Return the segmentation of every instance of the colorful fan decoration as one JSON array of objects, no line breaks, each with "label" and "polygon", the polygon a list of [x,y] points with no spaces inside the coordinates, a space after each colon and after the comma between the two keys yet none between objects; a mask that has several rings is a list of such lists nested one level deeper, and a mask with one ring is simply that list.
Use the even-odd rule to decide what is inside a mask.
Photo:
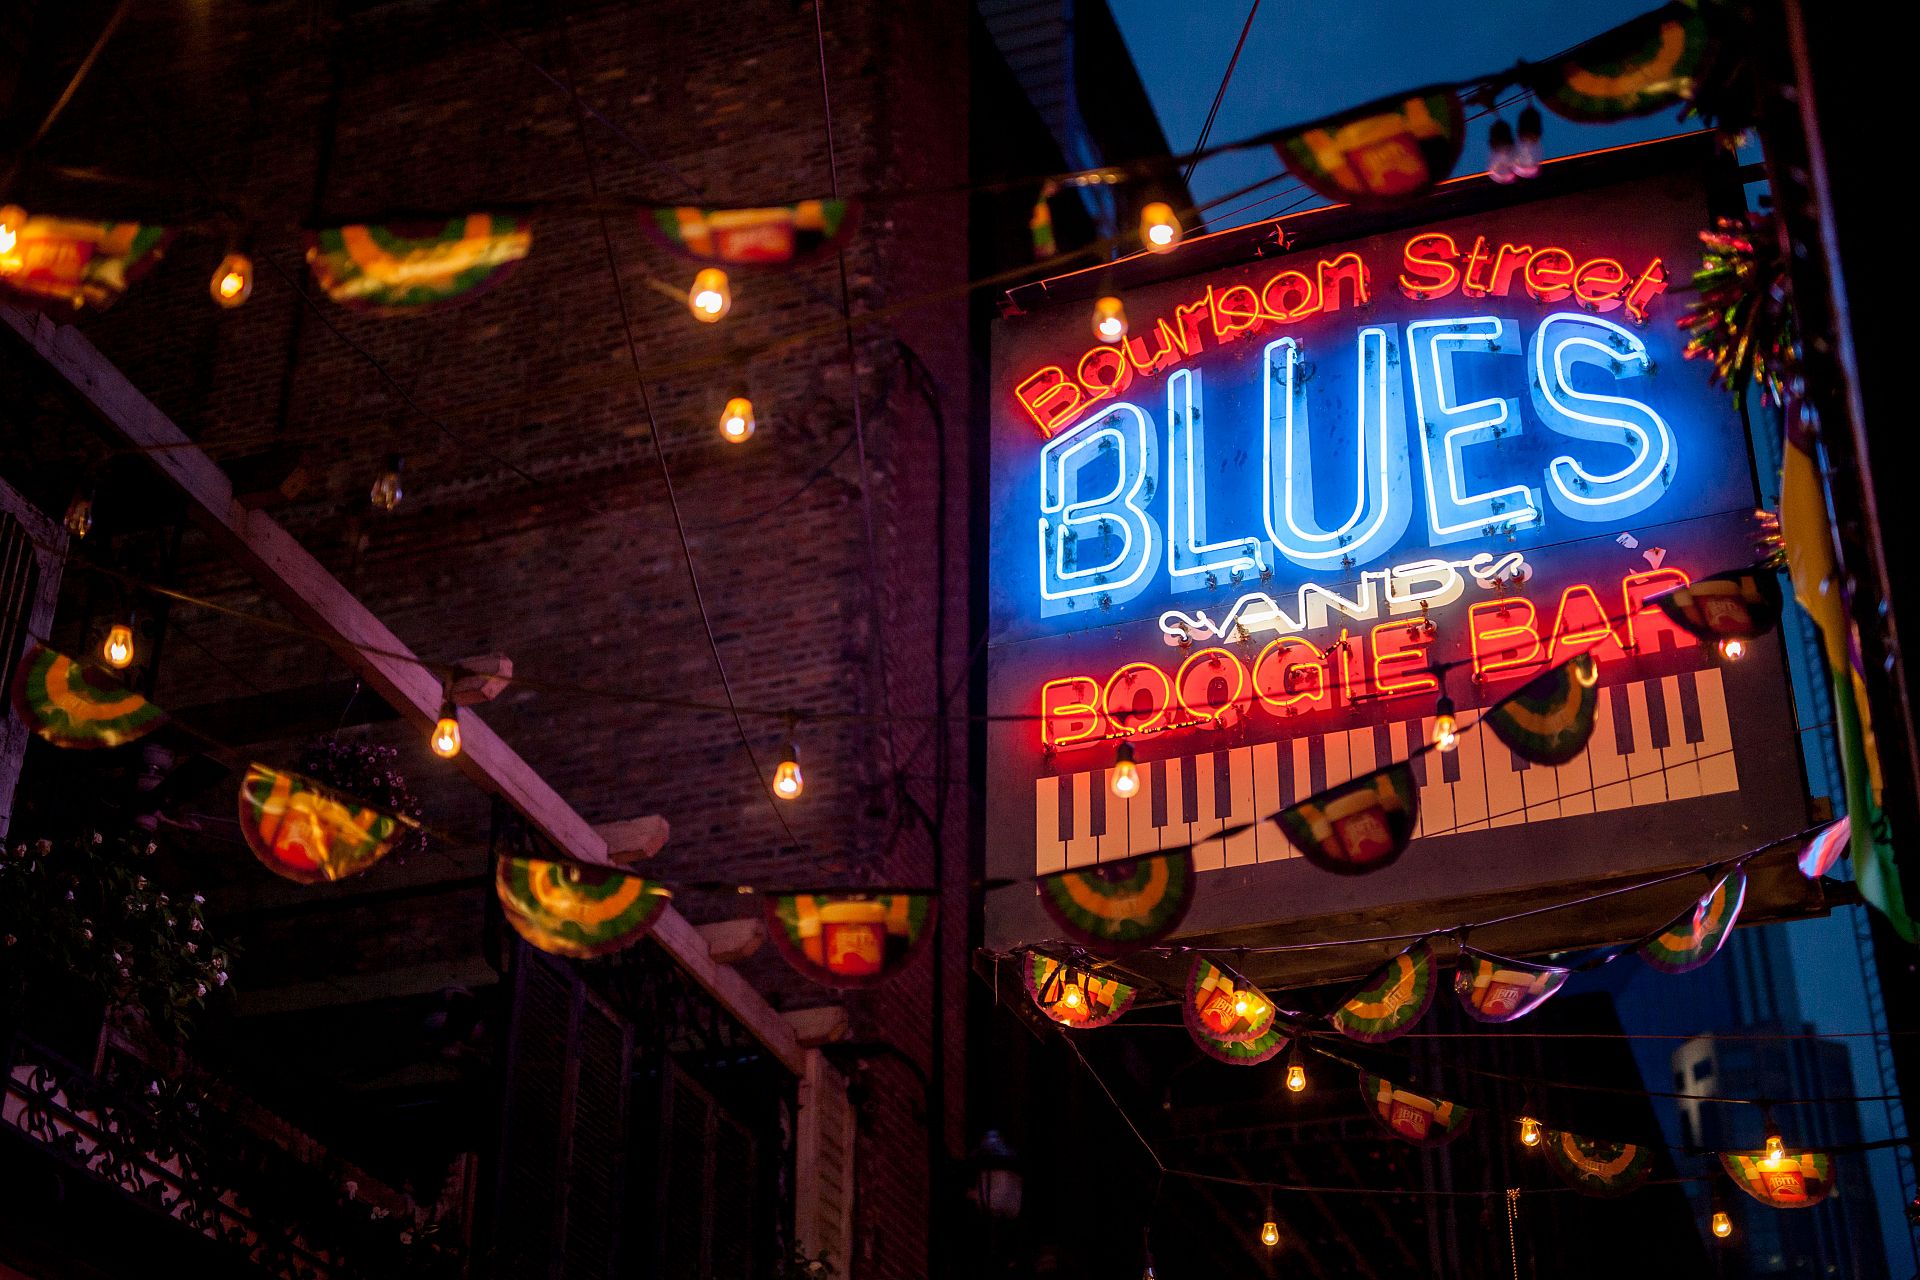
[{"label": "colorful fan decoration", "polygon": [[239,823],[249,848],[264,866],[287,879],[309,884],[342,879],[364,872],[387,855],[399,839],[417,826],[412,819],[375,808],[305,777],[253,763],[244,777],[239,790]]},{"label": "colorful fan decoration", "polygon": [[1417,818],[1418,791],[1410,768],[1404,761],[1369,773],[1312,796],[1274,816],[1292,844],[1313,864],[1325,870],[1354,875],[1376,871],[1394,862],[1410,843]]},{"label": "colorful fan decoration", "polygon": [[892,977],[911,961],[930,937],[938,901],[933,894],[902,892],[769,894],[764,899],[765,922],[779,952],[796,970],[819,984],[839,988],[871,987]]},{"label": "colorful fan decoration", "polygon": [[45,741],[62,748],[110,748],[137,740],[161,725],[167,716],[144,697],[112,683],[100,673],[37,643],[24,656],[14,685],[15,702],[23,722]]},{"label": "colorful fan decoration", "polygon": [[1683,358],[1703,358],[1712,365],[1711,381],[1727,389],[1736,408],[1743,403],[1749,382],[1758,384],[1763,403],[1785,404],[1786,388],[1799,365],[1800,337],[1789,283],[1790,267],[1772,213],[1750,212],[1739,218],[1722,217],[1700,235],[1703,251],[1701,265],[1693,274],[1693,295],[1678,323],[1688,336]]},{"label": "colorful fan decoration", "polygon": [[1401,1088],[1379,1076],[1363,1073],[1359,1079],[1360,1094],[1377,1123],[1389,1135],[1419,1146],[1443,1146],[1464,1133],[1472,1117],[1471,1110],[1449,1101],[1432,1099]]},{"label": "colorful fan decoration", "polygon": [[857,206],[842,199],[812,199],[793,204],[760,208],[708,209],[693,207],[662,207],[651,210],[643,223],[669,247],[699,262],[728,266],[790,265],[835,250],[857,223]]},{"label": "colorful fan decoration", "polygon": [[336,304],[388,314],[406,314],[473,295],[502,281],[530,250],[532,238],[529,218],[479,213],[437,224],[353,225],[319,231],[308,236],[307,259],[317,284]]},{"label": "colorful fan decoration", "polygon": [[1481,719],[1512,751],[1531,763],[1559,766],[1573,759],[1586,748],[1596,722],[1598,669],[1592,654],[1581,653],[1541,674],[1488,710]]},{"label": "colorful fan decoration", "polygon": [[1465,127],[1459,103],[1452,88],[1438,87],[1376,101],[1280,138],[1274,145],[1281,162],[1307,186],[1329,199],[1361,205],[1395,204],[1415,198],[1450,175],[1463,145]]},{"label": "colorful fan decoration", "polygon": [[665,886],[625,872],[570,862],[503,856],[496,863],[496,891],[507,921],[527,943],[550,954],[582,959],[619,952],[644,937],[668,906],[672,894]]},{"label": "colorful fan decoration", "polygon": [[1798,866],[1807,879],[1822,878],[1847,851],[1851,837],[1849,817],[1842,817],[1814,836],[1803,849],[1798,858]]},{"label": "colorful fan decoration", "polygon": [[1707,34],[1699,13],[1692,4],[1673,3],[1586,42],[1556,61],[1537,68],[1533,86],[1541,103],[1564,118],[1581,122],[1609,122],[1648,114],[1691,94],[1693,80],[1707,52]]},{"label": "colorful fan decoration", "polygon": [[1037,884],[1041,901],[1048,915],[1074,942],[1112,955],[1158,942],[1178,928],[1191,903],[1196,886],[1190,850],[1181,848],[1044,876]]},{"label": "colorful fan decoration", "polygon": [[1424,939],[1391,960],[1330,1016],[1334,1027],[1349,1038],[1365,1043],[1376,1044],[1393,1040],[1415,1025],[1430,1008],[1436,992],[1437,963],[1431,942]]},{"label": "colorful fan decoration", "polygon": [[130,222],[102,222],[28,214],[16,205],[0,210],[0,286],[35,304],[61,304],[68,309],[107,308],[149,271],[163,254],[174,233],[164,228]]},{"label": "colorful fan decoration", "polygon": [[1833,1185],[1832,1157],[1826,1152],[1789,1152],[1779,1159],[1771,1159],[1763,1153],[1719,1153],[1723,1169],[1740,1188],[1755,1199],[1776,1209],[1803,1208],[1817,1204],[1829,1194]]},{"label": "colorful fan decoration", "polygon": [[1545,1148],[1555,1170],[1569,1187],[1584,1194],[1600,1197],[1618,1197],[1637,1189],[1651,1174],[1654,1162],[1652,1150],[1642,1145],[1615,1143],[1586,1138],[1569,1132],[1549,1130],[1545,1135]]},{"label": "colorful fan decoration", "polygon": [[1778,623],[1782,607],[1782,593],[1777,574],[1767,569],[1720,573],[1665,592],[1652,600],[1676,624],[1701,639],[1754,639],[1771,631]]},{"label": "colorful fan decoration", "polygon": [[1233,1065],[1255,1065],[1269,1060],[1286,1048],[1289,1040],[1272,1001],[1246,980],[1203,957],[1196,957],[1191,970],[1183,1011],[1185,1023],[1196,1044],[1211,1057]]},{"label": "colorful fan decoration", "polygon": [[1637,949],[1641,958],[1654,969],[1673,974],[1684,973],[1705,965],[1718,953],[1736,923],[1744,898],[1747,882],[1744,872],[1736,871],[1723,878],[1686,913],[1676,919],[1657,935]]},{"label": "colorful fan decoration", "polygon": [[1127,1011],[1137,995],[1136,988],[1092,971],[1071,966],[1041,952],[1028,951],[1022,964],[1023,983],[1036,1008],[1052,1021],[1074,1029],[1091,1029],[1108,1025]]},{"label": "colorful fan decoration", "polygon": [[1467,950],[1461,955],[1453,987],[1467,1013],[1479,1021],[1493,1023],[1511,1022],[1531,1012],[1553,995],[1564,985],[1571,971],[1564,968],[1528,964]]}]

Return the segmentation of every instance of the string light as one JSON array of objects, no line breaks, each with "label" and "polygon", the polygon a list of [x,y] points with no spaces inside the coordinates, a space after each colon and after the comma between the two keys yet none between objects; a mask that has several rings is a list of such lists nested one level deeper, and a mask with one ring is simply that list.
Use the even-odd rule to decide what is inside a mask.
[{"label": "string light", "polygon": [[1278,1246],[1279,1240],[1279,1231],[1277,1222],[1269,1219],[1262,1223],[1260,1237],[1262,1244],[1270,1248]]},{"label": "string light", "polygon": [[1060,1002],[1066,1009],[1079,1010],[1085,1002],[1084,980],[1077,982],[1071,978],[1063,979],[1063,989]]},{"label": "string light", "polygon": [[751,401],[747,397],[735,396],[727,402],[720,419],[720,432],[723,438],[732,443],[742,443],[753,435],[756,425]]},{"label": "string light", "polygon": [[1543,128],[1542,116],[1537,106],[1530,104],[1519,114],[1512,160],[1514,176],[1523,179],[1531,179],[1539,173],[1542,160],[1541,144]]},{"label": "string light", "polygon": [[392,512],[405,497],[401,474],[404,460],[400,454],[390,454],[387,459],[384,467],[372,485],[369,496],[371,504],[378,510]]},{"label": "string light", "polygon": [[27,216],[24,210],[16,205],[9,205],[0,209],[0,254],[11,254],[16,247],[18,230],[24,223]]},{"label": "string light", "polygon": [[1128,324],[1124,304],[1118,296],[1108,295],[1098,299],[1094,305],[1093,318],[1094,333],[1099,340],[1106,343],[1117,343],[1128,333]]},{"label": "string light", "polygon": [[1289,1092],[1302,1093],[1307,1087],[1307,1078],[1302,1058],[1301,1043],[1297,1038],[1291,1049],[1285,1075],[1285,1086]]},{"label": "string light", "polygon": [[1735,637],[1726,637],[1719,641],[1717,646],[1720,656],[1728,661],[1739,661],[1746,655],[1747,647],[1745,640]]},{"label": "string light", "polygon": [[1116,748],[1114,765],[1110,775],[1110,786],[1114,795],[1122,799],[1128,799],[1136,795],[1141,785],[1132,745],[1123,741]]},{"label": "string light", "polygon": [[1715,1209],[1711,1216],[1711,1229],[1715,1237],[1724,1240],[1729,1238],[1733,1233],[1733,1225],[1729,1214],[1723,1209]]},{"label": "string light", "polygon": [[804,790],[804,779],[798,759],[797,746],[790,739],[785,746],[782,756],[774,771],[772,787],[775,794],[782,799],[791,800],[798,798]]},{"label": "string light", "polygon": [[695,318],[705,323],[715,323],[724,318],[730,309],[732,301],[728,277],[724,271],[716,267],[703,268],[696,274],[688,296],[689,306]]},{"label": "string light", "polygon": [[1761,1167],[1769,1171],[1777,1171],[1790,1162],[1779,1130],[1768,1120],[1764,1147],[1764,1156],[1760,1162]]},{"label": "string light", "polygon": [[449,697],[443,703],[441,712],[430,737],[430,746],[435,754],[446,759],[452,759],[461,753],[462,737],[455,706]]},{"label": "string light", "polygon": [[63,523],[70,535],[76,540],[84,540],[93,527],[93,491],[90,485],[82,485],[75,493],[66,510]]},{"label": "string light", "polygon": [[1144,246],[1149,252],[1164,253],[1172,251],[1180,242],[1183,232],[1172,207],[1165,202],[1155,201],[1142,208],[1140,215],[1140,235]]},{"label": "string light", "polygon": [[1433,745],[1442,752],[1452,752],[1457,746],[1459,738],[1454,704],[1450,697],[1443,695],[1438,699],[1432,736]]},{"label": "string light", "polygon": [[209,284],[210,295],[216,304],[227,309],[237,308],[246,302],[250,296],[254,285],[253,265],[248,255],[235,251],[227,254],[215,269]]},{"label": "string light", "polygon": [[130,624],[121,622],[112,624],[102,645],[102,657],[109,666],[117,670],[125,669],[133,662],[135,652],[134,637]]},{"label": "string light", "polygon": [[1543,1133],[1541,1122],[1530,1116],[1522,1116],[1519,1121],[1519,1139],[1524,1148],[1537,1148],[1542,1143]]},{"label": "string light", "polygon": [[1516,141],[1513,129],[1504,119],[1496,119],[1490,128],[1488,141],[1489,155],[1488,177],[1495,183],[1505,185],[1513,182],[1517,175],[1515,159]]}]

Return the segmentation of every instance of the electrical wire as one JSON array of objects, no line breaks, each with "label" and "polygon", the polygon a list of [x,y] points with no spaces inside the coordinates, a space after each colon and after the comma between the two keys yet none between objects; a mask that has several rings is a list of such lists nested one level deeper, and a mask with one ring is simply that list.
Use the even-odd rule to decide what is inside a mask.
[{"label": "electrical wire", "polygon": [[[1220,108],[1260,7],[1261,0],[1252,0],[1248,13],[1202,127],[1193,151],[1197,152],[1204,151]],[[1182,175],[1183,184],[1189,182],[1199,161],[1195,159],[1188,159]]]}]

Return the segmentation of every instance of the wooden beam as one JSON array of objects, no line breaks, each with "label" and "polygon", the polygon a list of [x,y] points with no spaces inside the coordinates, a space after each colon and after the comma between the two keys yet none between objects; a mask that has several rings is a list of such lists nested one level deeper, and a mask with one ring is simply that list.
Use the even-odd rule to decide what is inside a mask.
[{"label": "wooden beam", "polygon": [[669,841],[670,829],[667,819],[657,814],[644,817],[597,825],[593,828],[606,845],[609,860],[616,863],[628,864],[653,857]]},{"label": "wooden beam", "polygon": [[[72,389],[122,442],[142,451],[150,463],[187,498],[190,518],[249,571],[300,624],[325,637],[342,659],[424,737],[440,714],[442,679],[419,663],[409,648],[267,513],[247,510],[235,500],[228,476],[77,329],[8,303],[0,303],[0,319]],[[565,854],[586,863],[609,864],[608,842],[471,709],[460,709],[463,750],[453,763],[481,788],[504,799]],[[797,1076],[805,1067],[803,1051],[790,1025],[733,969],[714,963],[694,926],[669,907],[653,929],[653,938]]]},{"label": "wooden beam", "polygon": [[716,963],[726,965],[736,964],[754,955],[765,942],[767,936],[764,921],[758,917],[711,923],[697,926],[701,936],[706,939],[711,957]]},{"label": "wooden beam", "polygon": [[845,1006],[822,1006],[785,1012],[781,1016],[792,1028],[801,1046],[809,1049],[846,1038],[850,1030],[850,1017]]}]

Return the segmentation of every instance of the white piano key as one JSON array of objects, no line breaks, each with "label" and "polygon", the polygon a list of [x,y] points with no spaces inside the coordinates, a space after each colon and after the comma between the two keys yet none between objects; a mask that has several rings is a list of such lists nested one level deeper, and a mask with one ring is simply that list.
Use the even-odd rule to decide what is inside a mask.
[{"label": "white piano key", "polygon": [[1191,843],[1191,825],[1184,816],[1184,776],[1180,757],[1166,759],[1165,779],[1167,823],[1160,829],[1160,847],[1164,849],[1181,847]]},{"label": "white piano key", "polygon": [[1633,802],[1631,786],[1627,779],[1628,767],[1626,758],[1619,753],[1617,745],[1617,730],[1610,687],[1603,685],[1597,690],[1599,695],[1595,728],[1584,757],[1591,772],[1595,810],[1606,811],[1630,806]]},{"label": "white piano key", "polygon": [[1119,860],[1129,856],[1131,845],[1130,814],[1131,799],[1122,799],[1112,792],[1112,769],[1095,771],[1090,787],[1102,789],[1104,799],[1104,832],[1097,837],[1097,860],[1103,862]]},{"label": "white piano key", "polygon": [[[1290,750],[1291,743],[1261,743],[1251,748],[1252,776],[1256,817],[1266,819],[1286,806],[1280,789],[1279,754],[1281,750]],[[1254,833],[1257,860],[1261,862],[1278,861],[1290,855],[1291,849],[1277,821],[1262,820]]]},{"label": "white piano key", "polygon": [[1094,864],[1098,859],[1097,842],[1091,833],[1090,810],[1091,786],[1095,773],[1082,772],[1071,775],[1072,830],[1065,847],[1065,867],[1073,868]]},{"label": "white piano key", "polygon": [[1066,865],[1065,843],[1059,837],[1059,799],[1060,777],[1049,774],[1036,779],[1036,830],[1035,875],[1045,875],[1064,870]]},{"label": "white piano key", "polygon": [[[1559,778],[1554,768],[1529,762],[1527,767],[1517,773],[1526,803],[1525,820],[1530,822],[1550,820],[1561,816]],[[1511,768],[1513,752],[1508,747],[1503,758]]]},{"label": "white piano key", "polygon": [[[1451,833],[1455,825],[1453,787],[1444,781],[1444,752],[1430,751],[1424,757],[1421,765],[1426,780],[1418,786],[1419,802],[1419,821],[1416,830],[1421,837]],[[1396,723],[1393,727],[1395,732],[1394,747],[1400,758],[1405,758],[1413,750],[1430,742],[1434,724],[1430,717],[1404,725]]]},{"label": "white piano key", "polygon": [[1678,677],[1670,675],[1649,686],[1649,697],[1657,690],[1667,724],[1669,746],[1661,751],[1668,799],[1688,798],[1701,794],[1697,755],[1698,745],[1686,741]]},{"label": "white piano key", "polygon": [[1385,765],[1387,761],[1376,760],[1372,726],[1346,731],[1351,777],[1358,777]]},{"label": "white piano key", "polygon": [[1739,784],[1721,670],[1709,668],[1696,674],[1704,740],[1699,744],[1701,794],[1720,794],[1737,790]]},{"label": "white piano key", "polygon": [[1215,815],[1215,772],[1212,752],[1197,752],[1195,756],[1194,783],[1196,820],[1190,826],[1190,839],[1194,845],[1193,860],[1197,871],[1219,870],[1225,863],[1221,842],[1209,838],[1222,828],[1223,823]]},{"label": "white piano key", "polygon": [[[1140,789],[1127,803],[1127,825],[1131,850],[1134,855],[1154,851],[1162,847],[1161,829],[1154,827],[1156,763],[1144,763],[1138,766]],[[1170,764],[1177,771],[1177,761],[1159,762],[1162,766]],[[1160,767],[1157,771],[1164,773],[1166,768]]]},{"label": "white piano key", "polygon": [[1598,738],[1597,722],[1594,734],[1589,740],[1587,748],[1565,764],[1552,768],[1559,800],[1559,816],[1565,817],[1594,812],[1596,807],[1590,753]]},{"label": "white piano key", "polygon": [[1456,830],[1469,831],[1486,829],[1490,808],[1482,762],[1484,745],[1491,737],[1488,731],[1478,727],[1480,709],[1469,709],[1456,716],[1460,739],[1454,753],[1460,776],[1459,781],[1448,785],[1451,791]]},{"label": "white piano key", "polygon": [[[1225,826],[1230,827],[1253,822],[1258,816],[1255,805],[1252,764],[1252,748],[1239,746],[1228,751],[1229,777],[1229,812],[1224,821]],[[1224,863],[1228,866],[1243,866],[1257,861],[1257,833],[1253,828],[1228,837],[1222,842]]]},{"label": "white piano key", "polygon": [[1515,825],[1527,821],[1527,799],[1520,776],[1512,767],[1512,753],[1505,743],[1487,729],[1481,729],[1473,735],[1478,741],[1488,807],[1488,825],[1498,827]]},{"label": "white piano key", "polygon": [[1351,779],[1354,775],[1350,759],[1347,734],[1343,731],[1336,730],[1314,738],[1313,746],[1321,751],[1325,766],[1325,787],[1331,788]]},{"label": "white piano key", "polygon": [[1639,805],[1663,803],[1666,797],[1665,781],[1661,771],[1661,751],[1653,746],[1647,683],[1635,681],[1626,686],[1634,748],[1627,760],[1633,803]]}]

